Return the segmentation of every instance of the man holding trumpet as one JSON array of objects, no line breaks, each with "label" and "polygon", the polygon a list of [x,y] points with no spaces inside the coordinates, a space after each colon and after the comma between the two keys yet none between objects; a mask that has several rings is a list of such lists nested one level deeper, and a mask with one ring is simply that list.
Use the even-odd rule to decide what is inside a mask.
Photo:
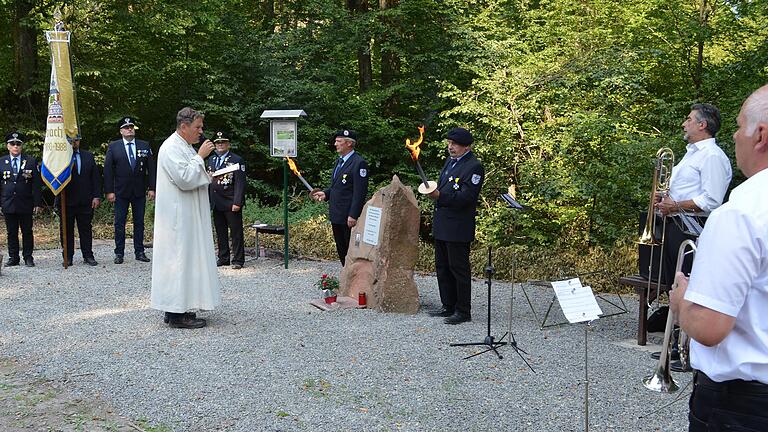
[{"label": "man holding trumpet", "polygon": [[672,312],[677,314],[681,328],[691,337],[691,360],[694,371],[694,389],[690,399],[689,431],[720,431],[727,430],[768,431],[768,328],[764,315],[768,307],[768,200],[763,198],[768,187],[768,86],[763,86],[752,94],[744,103],[737,120],[738,128],[734,135],[737,165],[748,179],[732,191],[729,202],[712,213],[699,240],[697,255],[689,281],[679,272],[676,277],[677,286],[671,293],[670,305]]}]

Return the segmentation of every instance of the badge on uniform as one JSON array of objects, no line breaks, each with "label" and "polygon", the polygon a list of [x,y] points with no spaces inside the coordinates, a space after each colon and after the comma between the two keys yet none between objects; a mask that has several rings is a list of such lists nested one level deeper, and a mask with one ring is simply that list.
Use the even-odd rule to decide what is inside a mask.
[{"label": "badge on uniform", "polygon": [[454,184],[453,187],[455,190],[459,190],[460,187],[458,183],[460,179],[457,176],[454,180]]},{"label": "badge on uniform", "polygon": [[346,184],[347,180],[346,181],[347,175],[348,174],[343,174],[341,182],[342,184]]},{"label": "badge on uniform", "polygon": [[362,167],[359,171],[361,177],[365,178],[367,175],[367,170],[363,168]]},{"label": "badge on uniform", "polygon": [[477,174],[473,174],[471,180],[471,181],[474,185],[478,185],[479,184],[481,179],[481,175]]},{"label": "badge on uniform", "polygon": [[454,177],[452,176],[450,176],[448,180],[450,182],[454,180]]},{"label": "badge on uniform", "polygon": [[241,162],[240,167],[241,171],[245,172],[246,170],[245,165],[242,163]]}]

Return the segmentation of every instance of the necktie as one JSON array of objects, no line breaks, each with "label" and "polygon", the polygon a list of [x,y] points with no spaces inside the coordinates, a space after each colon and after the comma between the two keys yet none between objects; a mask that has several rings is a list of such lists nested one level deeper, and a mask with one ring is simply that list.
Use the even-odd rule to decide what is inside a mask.
[{"label": "necktie", "polygon": [[135,158],[133,150],[133,142],[128,142],[130,143],[127,143],[128,148],[129,160],[131,168],[134,169],[135,167]]},{"label": "necktie", "polygon": [[14,157],[12,161],[12,165],[13,175],[16,176],[18,175],[18,159]]},{"label": "necktie", "polygon": [[451,162],[446,168],[443,173],[442,178],[444,179],[449,172],[454,168],[458,161],[458,159],[451,158]]},{"label": "necktie", "polygon": [[224,155],[222,155],[217,157],[217,164],[216,168],[217,170],[222,168],[224,161],[225,158]]},{"label": "necktie", "polygon": [[339,158],[337,161],[337,162],[336,166],[334,170],[333,177],[335,179],[338,173],[344,162],[344,160],[343,158]]},{"label": "necktie", "polygon": [[74,153],[74,157],[75,161],[76,169],[78,175],[81,174],[81,166],[80,155],[79,151],[75,151]]}]

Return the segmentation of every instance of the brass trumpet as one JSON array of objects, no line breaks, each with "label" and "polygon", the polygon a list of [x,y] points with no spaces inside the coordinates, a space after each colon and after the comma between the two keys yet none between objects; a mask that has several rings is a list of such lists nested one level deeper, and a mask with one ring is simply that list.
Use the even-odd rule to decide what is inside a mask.
[{"label": "brass trumpet", "polygon": [[[651,390],[663,393],[671,393],[677,391],[679,387],[672,377],[670,372],[670,368],[672,341],[672,333],[675,321],[677,321],[677,316],[670,310],[667,318],[662,348],[657,366],[652,375],[648,376],[643,379],[643,383],[645,387]],[[680,354],[680,361],[684,370],[690,370],[690,364],[689,347],[690,339],[680,328],[680,334],[678,340],[678,350]],[[695,255],[696,249],[696,244],[691,240],[686,240],[680,246],[676,263],[676,273],[681,271],[685,257],[689,252]],[[672,287],[676,289],[676,282]],[[686,250],[690,247],[690,251]]]},{"label": "brass trumpet", "polygon": [[664,147],[658,150],[656,154],[654,171],[645,228],[637,243],[650,246],[650,259],[648,269],[648,282],[646,290],[647,306],[651,308],[651,295],[652,279],[651,275],[652,265],[653,251],[656,246],[661,247],[661,251],[658,262],[658,271],[656,287],[656,301],[658,306],[661,287],[661,275],[663,256],[663,247],[665,240],[666,225],[667,219],[665,215],[663,218],[661,239],[656,238],[656,212],[655,205],[658,201],[658,196],[668,194],[670,186],[671,173],[675,162],[675,157],[673,152],[670,148]]}]

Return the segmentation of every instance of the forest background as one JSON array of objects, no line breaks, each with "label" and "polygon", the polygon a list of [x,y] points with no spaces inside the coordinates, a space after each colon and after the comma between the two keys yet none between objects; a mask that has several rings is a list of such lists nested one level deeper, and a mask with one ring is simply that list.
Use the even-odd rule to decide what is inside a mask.
[{"label": "forest background", "polygon": [[[417,125],[427,125],[421,160],[429,177],[436,178],[445,158],[444,132],[459,125],[470,129],[475,137],[474,151],[487,167],[472,258],[477,274],[482,274],[486,245],[497,247],[497,269],[507,276],[515,250],[521,277],[549,277],[605,269],[611,277],[636,270],[636,240],[639,212],[647,208],[655,153],[659,147],[671,147],[679,159],[686,152],[680,125],[694,102],[712,102],[721,109],[724,123],[717,140],[735,165],[732,135],[741,101],[768,79],[768,2],[753,0],[378,0],[341,0],[63,1],[0,0],[0,127],[4,133],[17,128],[30,137],[24,151],[41,157],[51,60],[44,32],[52,27],[54,9],[60,8],[72,37],[73,60],[83,142],[102,161],[108,142],[119,137],[116,121],[125,114],[138,118],[138,137],[149,141],[155,150],[173,130],[175,112],[187,104],[205,112],[207,135],[220,128],[232,133],[235,152],[246,158],[249,181],[245,220],[281,223],[282,162],[269,156],[268,125],[258,117],[264,109],[303,109],[309,116],[299,124],[299,167],[312,185],[327,186],[335,155],[331,142],[332,131],[345,127],[359,131],[358,151],[370,162],[371,194],[396,175],[414,187],[419,181],[404,145],[405,137],[417,138]],[[291,248],[296,253],[333,258],[333,245],[323,206],[310,202],[299,183],[291,178]],[[431,268],[431,202],[420,197],[422,248],[419,268]],[[514,214],[497,198],[511,186],[530,211]],[[105,204],[96,216],[108,228],[111,222],[111,206]],[[744,180],[736,168],[731,188]]]}]

